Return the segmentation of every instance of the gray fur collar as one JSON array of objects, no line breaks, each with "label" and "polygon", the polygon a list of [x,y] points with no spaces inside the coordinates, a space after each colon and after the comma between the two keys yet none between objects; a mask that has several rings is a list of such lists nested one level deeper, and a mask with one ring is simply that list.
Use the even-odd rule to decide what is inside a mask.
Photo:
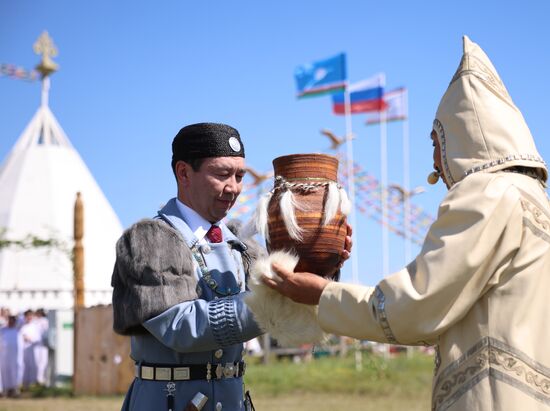
[{"label": "gray fur collar", "polygon": [[113,290],[114,331],[126,335],[146,332],[141,324],[177,304],[198,298],[197,283],[194,273],[192,254],[180,233],[162,220],[145,219],[135,224],[125,231],[115,247],[117,256],[111,283]]}]

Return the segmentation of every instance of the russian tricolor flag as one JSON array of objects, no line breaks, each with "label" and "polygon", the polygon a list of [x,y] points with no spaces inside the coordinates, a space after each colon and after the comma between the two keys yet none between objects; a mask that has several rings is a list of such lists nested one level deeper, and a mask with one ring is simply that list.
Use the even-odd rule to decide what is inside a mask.
[{"label": "russian tricolor flag", "polygon": [[[386,109],[387,105],[384,100],[384,95],[385,77],[384,73],[380,73],[370,78],[349,86],[350,102],[350,113],[374,112]],[[345,104],[345,93],[333,94],[333,113],[339,115],[346,115]]]}]

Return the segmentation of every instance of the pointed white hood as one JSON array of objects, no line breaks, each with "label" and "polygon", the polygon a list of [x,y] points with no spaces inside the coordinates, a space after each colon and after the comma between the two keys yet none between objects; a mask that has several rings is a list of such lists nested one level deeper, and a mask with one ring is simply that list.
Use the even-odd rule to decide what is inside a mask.
[{"label": "pointed white hood", "polygon": [[539,169],[539,173],[546,181],[548,174],[546,165],[536,149],[531,133],[521,113],[512,100],[490,60],[480,47],[466,36],[463,37],[464,48],[462,60],[452,80],[439,105],[433,127],[437,134],[440,142],[444,176],[451,186],[473,172],[492,172],[515,166],[524,166]]}]

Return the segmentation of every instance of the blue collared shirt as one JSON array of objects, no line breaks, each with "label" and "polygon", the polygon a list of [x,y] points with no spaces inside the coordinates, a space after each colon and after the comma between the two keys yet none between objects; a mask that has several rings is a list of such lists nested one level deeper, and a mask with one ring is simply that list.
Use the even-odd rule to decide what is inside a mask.
[{"label": "blue collared shirt", "polygon": [[[205,219],[201,216],[194,210],[176,198],[176,204],[180,213],[187,224],[195,236],[198,240],[199,244],[204,244],[208,242],[205,236],[207,232],[210,228],[212,224]],[[219,222],[214,224],[219,226]]]}]

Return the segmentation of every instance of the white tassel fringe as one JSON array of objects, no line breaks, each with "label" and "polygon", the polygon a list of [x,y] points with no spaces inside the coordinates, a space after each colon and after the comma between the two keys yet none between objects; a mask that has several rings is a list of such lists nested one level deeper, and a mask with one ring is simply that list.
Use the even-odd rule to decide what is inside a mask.
[{"label": "white tassel fringe", "polygon": [[328,188],[327,197],[325,202],[324,211],[324,218],[323,225],[328,225],[334,217],[338,211],[339,206],[341,201],[339,191],[336,183],[329,183],[327,187]]},{"label": "white tassel fringe", "polygon": [[247,238],[251,237],[256,234],[260,234],[267,242],[269,241],[268,218],[268,208],[269,202],[273,194],[269,192],[260,196],[256,209],[252,218],[248,221],[243,229],[240,234],[243,238]]},{"label": "white tassel fringe", "polygon": [[260,197],[257,207],[256,212],[256,228],[259,234],[264,237],[269,242],[268,219],[268,205],[273,193],[266,193]]},{"label": "white tassel fringe", "polygon": [[301,242],[303,239],[302,232],[303,234],[303,229],[299,227],[296,218],[294,210],[295,208],[298,209],[303,210],[302,206],[296,202],[291,190],[289,189],[284,192],[281,196],[280,201],[280,206],[281,214],[283,218],[287,231],[290,237],[295,240]]},{"label": "white tassel fringe", "polygon": [[340,194],[340,211],[346,216],[350,214],[352,205],[347,194],[347,193],[344,188],[339,188]]}]

